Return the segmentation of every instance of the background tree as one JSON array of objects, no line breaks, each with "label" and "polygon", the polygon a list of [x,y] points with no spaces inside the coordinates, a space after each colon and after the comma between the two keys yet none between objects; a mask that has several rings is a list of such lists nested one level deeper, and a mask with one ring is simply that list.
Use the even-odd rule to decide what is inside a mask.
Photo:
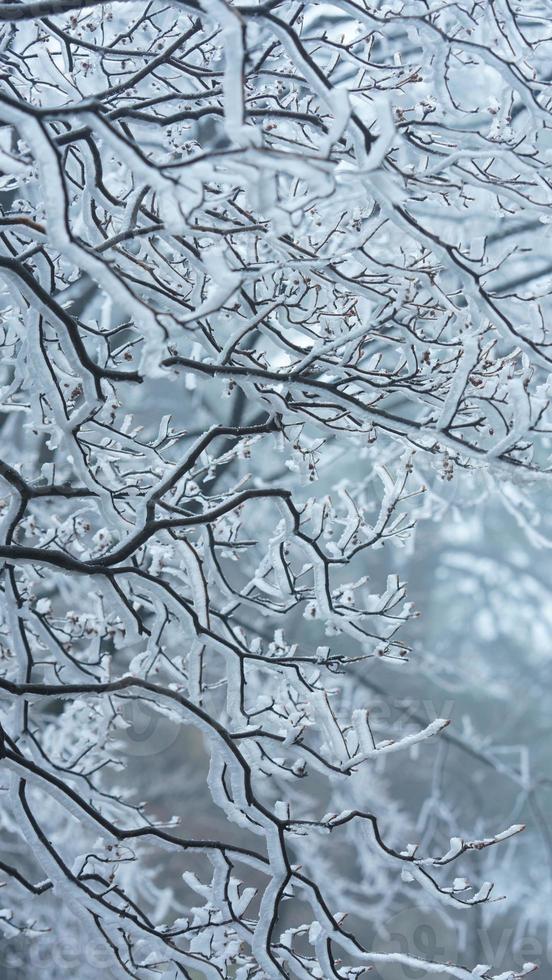
[{"label": "background tree", "polygon": [[[396,562],[381,559],[381,546],[411,547],[415,519],[433,517],[448,528],[452,501],[467,506],[486,493],[509,508],[533,544],[549,546],[536,488],[550,481],[549,281],[551,20],[542,2],[442,1],[228,4],[221,0],[161,3],[39,1],[0,4],[2,72],[0,78],[2,420],[2,810],[6,903],[0,918],[18,956],[43,957],[52,978],[72,972],[57,950],[69,934],[78,942],[79,976],[128,976],[353,978],[367,971],[510,980],[533,971],[531,961],[499,972],[472,946],[456,958],[391,948],[393,918],[407,893],[414,909],[435,908],[435,917],[487,915],[494,887],[480,875],[496,843],[511,851],[522,823],[488,816],[475,795],[458,829],[454,802],[446,809],[439,745],[453,745],[534,800],[537,784],[441,716],[420,717],[409,655],[417,627]],[[428,684],[463,686],[436,652],[419,657]],[[411,704],[406,719],[382,710],[399,686]],[[421,794],[425,800],[417,827],[407,804]],[[452,579],[463,579],[460,550],[453,548]],[[525,580],[531,609],[541,601]]]}]

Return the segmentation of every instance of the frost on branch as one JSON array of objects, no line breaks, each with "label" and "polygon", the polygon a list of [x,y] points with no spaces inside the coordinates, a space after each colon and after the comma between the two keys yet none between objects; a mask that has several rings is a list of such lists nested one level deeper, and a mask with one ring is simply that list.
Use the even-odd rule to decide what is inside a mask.
[{"label": "frost on branch", "polygon": [[[56,936],[75,928],[89,949],[100,949],[113,976],[354,978],[383,963],[451,977],[511,980],[533,971],[531,962],[508,972],[375,950],[366,937],[366,922],[382,928],[403,894],[466,915],[494,900],[492,883],[469,878],[469,857],[517,836],[519,823],[474,840],[452,829],[448,851],[408,841],[409,824],[382,769],[388,756],[400,756],[404,778],[416,780],[418,752],[435,752],[450,719],[438,717],[396,733],[371,716],[368,680],[376,663],[408,674],[408,622],[415,614],[401,577],[375,561],[383,546],[411,547],[415,518],[438,512],[442,482],[494,489],[538,543],[550,543],[526,502],[531,483],[550,481],[550,340],[545,311],[550,194],[549,19],[540,0],[529,0],[523,18],[511,4],[411,0],[390,4],[272,2],[248,5],[217,0],[141,3],[0,3],[3,71],[0,76],[0,231],[3,457],[0,463],[2,592],[2,828],[16,858],[0,862],[5,891],[0,923],[7,937],[51,945],[53,978],[65,975],[55,958]],[[153,751],[134,737],[136,711],[160,734]],[[137,756],[148,775],[149,798],[140,801],[129,777]],[[194,797],[213,804],[201,823],[186,818]],[[335,861],[343,845],[357,854],[355,872]],[[173,815],[158,800],[158,779],[169,783]],[[78,975],[98,976],[88,960]],[[187,751],[173,751],[182,730]]]}]

